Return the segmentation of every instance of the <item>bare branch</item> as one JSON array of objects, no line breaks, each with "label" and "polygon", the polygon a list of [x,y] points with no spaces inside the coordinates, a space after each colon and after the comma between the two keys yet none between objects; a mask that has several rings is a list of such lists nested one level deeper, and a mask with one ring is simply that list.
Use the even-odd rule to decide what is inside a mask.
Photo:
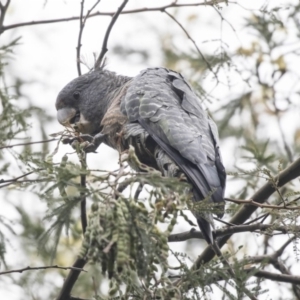
[{"label": "bare branch", "polygon": [[256,202],[252,199],[246,200],[239,199],[225,198],[225,201],[227,201],[239,204],[249,204],[258,207],[262,208],[277,209],[294,210],[299,210],[300,208],[300,206],[289,206],[285,205],[281,206],[275,205],[264,204]]},{"label": "bare branch", "polygon": [[262,263],[260,262],[270,263],[277,269],[281,272],[286,274],[290,274],[285,270],[287,270],[286,268],[278,267],[279,263],[278,259],[289,244],[294,240],[295,240],[296,236],[293,236],[293,237],[289,239],[277,250],[272,254],[268,255],[253,256],[251,257],[246,258],[246,261],[249,263]]},{"label": "bare branch", "polygon": [[[278,282],[284,282],[293,284],[298,285],[300,284],[300,276],[291,275],[285,274],[274,273],[262,270],[256,269],[258,268],[252,267],[249,268],[244,266],[243,271],[251,276],[272,280]],[[206,281],[206,285],[210,285],[219,281],[228,280],[228,277],[224,278],[223,276],[217,275],[216,276],[212,276]],[[176,282],[181,282],[184,278],[181,276],[179,280]],[[250,262],[251,260],[253,258],[250,258]],[[226,272],[226,270],[223,271]],[[197,274],[196,272],[195,275]]]},{"label": "bare branch", "polygon": [[[288,240],[277,250],[276,250],[272,256],[274,258],[271,262],[275,268],[284,274],[291,275],[290,271],[288,269],[283,263],[283,262],[278,259],[289,244],[297,238],[297,236],[295,235]],[[299,299],[300,292],[299,285],[295,284],[292,284],[292,285],[293,290],[295,294]]]},{"label": "bare branch", "polygon": [[[213,250],[223,264],[223,265],[227,267],[226,273],[230,276],[231,276],[234,281],[235,281],[238,287],[239,283],[239,280],[236,275],[232,267],[228,261],[222,253],[215,239],[214,242],[211,246]],[[252,300],[258,300],[245,286],[241,285],[240,284],[240,288],[243,292],[246,295]]]},{"label": "bare branch", "polygon": [[79,76],[82,74],[81,71],[81,61],[80,56],[81,46],[82,46],[81,42],[83,31],[87,18],[89,18],[89,17],[91,13],[94,9],[100,2],[102,0],[97,0],[96,2],[87,13],[85,16],[86,17],[83,17],[84,7],[84,0],[81,1],[80,18],[80,27],[78,36],[78,40],[76,50],[76,61],[78,74]]},{"label": "bare branch", "polygon": [[[265,224],[257,223],[259,224],[245,225],[237,225],[229,227],[219,229],[214,232],[215,237],[222,237],[236,233],[249,232],[253,232],[259,230],[260,235],[265,233],[263,232],[269,229],[272,229],[272,231],[277,231],[281,232],[285,234],[290,231],[300,231],[300,226],[294,226],[290,230],[285,226],[275,226],[274,228],[274,224]],[[168,242],[180,242],[195,238],[198,239],[204,239],[203,235],[200,231],[194,230],[192,228],[192,230],[180,233],[175,234],[171,234],[168,238]]]},{"label": "bare branch", "polygon": [[81,1],[80,10],[80,27],[79,31],[77,44],[76,51],[76,62],[78,75],[79,77],[82,73],[81,74],[80,58],[81,42],[83,31],[85,24],[83,20],[84,2],[84,0]]},{"label": "bare branch", "polygon": [[84,153],[82,153],[80,157],[81,169],[83,172],[84,173],[80,175],[80,194],[81,202],[80,200],[81,206],[81,222],[83,235],[85,233],[87,225],[86,203],[86,159],[86,154]]},{"label": "bare branch", "polygon": [[58,297],[57,296],[56,300],[65,300],[70,299],[70,294],[74,285],[76,282],[80,273],[87,261],[81,258],[77,258],[77,259],[73,265],[72,268],[64,282],[63,286]]},{"label": "bare branch", "polygon": [[18,182],[18,180],[32,174],[36,172],[44,170],[41,168],[39,169],[37,169],[33,171],[28,172],[17,177],[11,179],[3,180],[5,179],[0,179],[0,184],[2,184],[4,185],[0,185],[0,188],[2,188],[11,184]]},{"label": "bare branch", "polygon": [[294,162],[293,161],[293,156],[292,151],[289,146],[286,140],[284,132],[282,127],[281,124],[280,116],[282,111],[278,108],[276,101],[275,90],[275,85],[282,77],[283,74],[284,76],[285,71],[279,71],[281,72],[281,76],[274,82],[272,86],[269,86],[269,88],[271,88],[273,95],[273,101],[274,111],[276,118],[279,130],[284,147],[285,150],[290,163]]},{"label": "bare branch", "polygon": [[286,247],[294,240],[298,237],[296,236],[294,236],[289,239],[277,250],[276,251],[273,255],[273,256],[279,258],[277,257],[281,256]]},{"label": "bare branch", "polygon": [[12,148],[18,146],[24,146],[29,145],[42,143],[46,143],[54,141],[58,141],[60,139],[55,138],[47,140],[32,142],[21,143],[9,145],[0,146],[0,150],[3,149],[8,148]]},{"label": "bare branch", "polygon": [[0,1],[0,13],[1,11],[0,18],[0,34],[4,32],[5,30],[3,25],[5,17],[8,7],[10,3],[10,0],[7,0],[6,4],[4,6]]},{"label": "bare branch", "polygon": [[278,282],[284,282],[294,284],[300,284],[300,276],[298,276],[282,274],[273,273],[261,270],[257,270],[255,268],[251,268],[246,271],[250,273],[254,270],[256,270],[257,271],[252,275],[259,278],[262,278],[272,280]]},{"label": "bare branch", "polygon": [[[278,182],[277,187],[280,187],[300,176],[300,157],[297,160],[284,170],[275,177],[276,182]],[[241,207],[238,211],[231,219],[229,223],[237,224],[238,225],[244,223],[252,214],[252,213],[258,208],[252,205],[246,204]],[[255,202],[260,203],[264,203],[276,190],[273,183],[269,181],[262,187],[251,197]],[[193,267],[197,269],[203,264],[211,260],[214,256],[214,252],[211,247],[207,247],[198,258]],[[228,235],[223,237],[218,240],[219,247],[222,247],[232,235]]]},{"label": "bare branch", "polygon": [[45,182],[54,182],[54,180],[49,180],[48,178],[45,178],[41,179],[29,179],[19,180],[15,182],[9,182],[0,186],[0,188],[3,188],[10,185],[18,183],[17,184],[27,183],[31,182],[29,183]]},{"label": "bare branch", "polygon": [[193,43],[197,51],[201,57],[205,62],[210,71],[212,72],[217,80],[218,82],[218,78],[217,75],[213,70],[210,64],[206,59],[197,45],[197,44],[193,38],[192,38],[188,32],[178,20],[172,15],[165,10],[161,10],[166,14],[176,23],[177,23],[184,32],[189,40]]},{"label": "bare branch", "polygon": [[103,41],[102,48],[101,52],[98,58],[95,63],[94,68],[97,69],[101,66],[102,61],[108,49],[107,48],[108,39],[113,26],[114,26],[115,23],[120,14],[126,5],[128,1],[129,0],[124,0],[123,2],[116,12],[113,16],[111,21],[106,31],[106,33]]},{"label": "bare branch", "polygon": [[[291,274],[287,268],[279,259],[285,249],[296,237],[297,236],[293,236],[276,251],[273,254],[269,255],[254,256],[246,259],[249,263],[259,263],[263,262],[264,264],[267,263],[272,264],[276,269],[282,273],[287,275],[291,275]],[[298,293],[298,290],[296,286],[295,287],[293,282],[290,282],[293,284],[293,288],[296,294]]]},{"label": "bare branch", "polygon": [[[290,163],[294,162],[293,161],[293,156],[292,151],[289,146],[286,140],[285,135],[282,128],[279,115],[279,111],[277,107],[276,107],[274,102],[275,110],[275,112],[278,126],[282,141],[284,145],[284,148],[285,150]],[[275,99],[273,100],[275,101]]]},{"label": "bare branch", "polygon": [[69,267],[64,267],[56,265],[51,265],[53,266],[48,266],[34,267],[30,267],[30,266],[20,269],[11,270],[0,272],[0,275],[8,274],[13,273],[22,273],[25,271],[39,270],[54,269],[72,270],[78,271],[82,271],[86,272],[83,268],[73,267],[75,266]]},{"label": "bare branch", "polygon": [[[300,276],[289,275],[285,274],[274,273],[262,270],[259,270],[254,267],[250,267],[252,268],[244,268],[244,270],[243,271],[255,277],[267,279],[278,282],[284,282],[294,284],[300,284]],[[207,284],[211,284],[217,281],[221,281],[225,279],[223,278],[218,276],[214,278]]]},{"label": "bare branch", "polygon": [[[168,8],[188,7],[207,6],[213,6],[217,4],[223,3],[227,3],[227,0],[211,0],[213,1],[208,1],[196,3],[177,4],[176,1],[172,2],[169,4],[163,6],[150,8],[142,8],[124,11],[121,12],[121,14],[130,14],[148,12],[155,12],[164,10]],[[2,26],[0,33],[14,28],[20,27],[37,25],[64,22],[71,21],[75,21],[80,19],[80,16],[75,16],[77,17],[64,18],[34,21],[18,23],[6,26]],[[89,15],[88,18],[99,16],[108,16],[112,17],[115,13],[116,12],[97,12]]]},{"label": "bare branch", "polygon": [[139,196],[143,189],[144,185],[142,182],[140,182],[135,192],[134,197],[135,200],[138,200]]}]

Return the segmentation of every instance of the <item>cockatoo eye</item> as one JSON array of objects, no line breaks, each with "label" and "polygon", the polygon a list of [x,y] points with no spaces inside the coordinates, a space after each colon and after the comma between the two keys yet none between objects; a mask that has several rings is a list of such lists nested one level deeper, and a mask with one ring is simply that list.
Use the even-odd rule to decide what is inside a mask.
[{"label": "cockatoo eye", "polygon": [[77,99],[80,97],[80,92],[79,91],[75,91],[73,94],[73,96],[76,100]]}]

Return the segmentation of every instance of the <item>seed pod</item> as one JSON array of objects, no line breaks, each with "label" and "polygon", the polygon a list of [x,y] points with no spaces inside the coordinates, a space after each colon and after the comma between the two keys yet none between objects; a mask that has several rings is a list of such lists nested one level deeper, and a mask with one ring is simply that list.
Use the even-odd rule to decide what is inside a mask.
[{"label": "seed pod", "polygon": [[115,280],[111,280],[110,283],[110,288],[108,294],[109,292],[109,296],[114,296],[117,291],[118,291],[119,287],[116,281]]},{"label": "seed pod", "polygon": [[94,202],[91,207],[92,212],[97,212],[99,210],[99,206],[98,203],[96,203]]},{"label": "seed pod", "polygon": [[155,264],[151,264],[150,267],[150,271],[153,272],[158,272],[158,269],[156,265]]}]

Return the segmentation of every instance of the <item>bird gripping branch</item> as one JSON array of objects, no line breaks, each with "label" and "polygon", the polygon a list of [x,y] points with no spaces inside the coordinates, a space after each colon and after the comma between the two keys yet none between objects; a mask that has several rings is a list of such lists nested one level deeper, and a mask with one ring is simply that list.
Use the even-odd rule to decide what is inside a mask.
[{"label": "bird gripping branch", "polygon": [[[195,201],[207,200],[219,206],[218,216],[222,218],[224,207],[224,195],[226,176],[225,170],[220,156],[218,134],[216,125],[202,108],[200,100],[181,74],[165,68],[151,68],[144,70],[136,77],[122,76],[101,68],[74,79],[61,90],[56,101],[57,117],[59,122],[65,126],[74,125],[81,134],[79,138],[89,142],[84,151],[93,153],[102,142],[120,152],[127,150],[130,145],[134,147],[138,159],[143,163],[160,171],[164,176],[173,177],[185,176],[191,185],[191,191]],[[196,212],[195,214],[199,226],[207,242],[212,245],[214,241],[211,229],[213,222],[211,212]]]}]

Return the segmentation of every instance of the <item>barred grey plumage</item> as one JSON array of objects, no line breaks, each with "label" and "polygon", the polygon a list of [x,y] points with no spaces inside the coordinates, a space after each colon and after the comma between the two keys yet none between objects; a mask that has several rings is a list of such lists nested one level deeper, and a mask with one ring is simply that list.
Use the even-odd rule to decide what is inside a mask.
[{"label": "barred grey plumage", "polygon": [[[164,176],[178,177],[183,172],[191,184],[195,201],[201,200],[210,195],[210,201],[223,205],[226,175],[219,151],[217,127],[202,108],[200,101],[191,87],[179,73],[163,68],[151,68],[143,71],[137,76],[133,78],[118,75],[109,71],[100,69],[79,77],[70,82],[58,95],[56,105],[58,112],[58,119],[61,124],[76,123],[78,129],[81,133],[91,135],[82,137],[92,142],[85,150],[89,152],[95,151],[99,144],[103,142],[121,152],[128,149],[129,145],[133,145],[140,161],[152,167],[160,170]],[[213,222],[210,212],[196,215],[199,226],[207,242],[213,243],[211,228]]]}]

